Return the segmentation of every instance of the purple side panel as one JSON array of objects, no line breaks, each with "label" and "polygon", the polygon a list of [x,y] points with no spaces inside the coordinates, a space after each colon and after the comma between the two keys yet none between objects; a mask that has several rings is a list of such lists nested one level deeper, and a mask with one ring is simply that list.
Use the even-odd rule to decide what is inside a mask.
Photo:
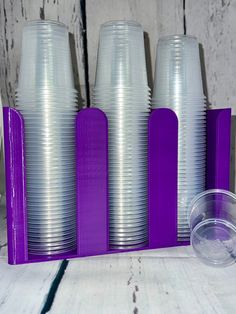
[{"label": "purple side panel", "polygon": [[[217,188],[222,189],[229,190],[230,182],[230,146],[231,124],[231,109],[217,109],[215,110],[209,110],[207,113],[207,189]],[[222,196],[218,195],[220,196],[216,196],[216,202],[215,215],[222,218],[222,213],[221,202],[217,202],[218,197],[221,201]],[[221,230],[217,230],[215,236],[221,239],[227,240],[227,236]]]},{"label": "purple side panel", "polygon": [[102,254],[106,253],[108,249],[108,233],[109,229],[108,222],[108,124],[107,119],[104,113],[98,109],[92,108],[88,108],[79,112],[76,122],[76,139],[77,143],[76,148],[77,194],[78,233],[78,250],[79,256]]},{"label": "purple side panel", "polygon": [[5,160],[6,186],[7,225],[8,245],[8,260],[9,264],[14,264],[25,263],[28,258],[27,223],[26,200],[26,190],[25,169],[24,146],[24,122],[21,114],[12,108],[5,107],[3,108],[4,128]]},{"label": "purple side panel", "polygon": [[149,188],[149,248],[165,247],[177,245],[177,171],[178,149],[178,121],[174,112],[169,109],[157,109],[153,110],[149,119]]},{"label": "purple side panel", "polygon": [[207,181],[207,189],[215,188],[229,190],[230,180],[230,145],[231,123],[231,109],[216,109],[207,111]]}]

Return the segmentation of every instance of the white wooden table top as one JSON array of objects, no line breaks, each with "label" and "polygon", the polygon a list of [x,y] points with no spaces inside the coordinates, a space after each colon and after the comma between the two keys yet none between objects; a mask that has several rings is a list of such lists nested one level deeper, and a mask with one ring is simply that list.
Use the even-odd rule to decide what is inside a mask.
[{"label": "white wooden table top", "polygon": [[[193,254],[191,247],[182,247],[124,254],[85,258],[69,261],[66,270],[59,283],[57,290],[53,292],[54,300],[48,312],[54,314],[60,313],[69,314],[77,313],[82,314],[112,314],[144,314],[201,313],[205,314],[218,313],[236,314],[236,265],[223,269],[215,269],[201,264]],[[45,305],[51,297],[52,289],[51,287],[59,271],[62,262],[52,262],[27,265],[11,266],[7,264],[5,213],[1,208],[0,215],[0,314],[45,313]]]}]

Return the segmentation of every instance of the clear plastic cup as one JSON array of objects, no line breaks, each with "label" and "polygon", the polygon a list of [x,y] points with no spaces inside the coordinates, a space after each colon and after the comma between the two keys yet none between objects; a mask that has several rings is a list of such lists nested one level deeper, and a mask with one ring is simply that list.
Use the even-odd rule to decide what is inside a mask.
[{"label": "clear plastic cup", "polygon": [[[134,21],[131,27],[127,21],[114,21],[103,24],[100,31],[100,35],[98,53],[97,67],[95,83],[96,88],[105,86],[112,87],[125,86],[129,87],[137,84],[143,87],[147,85],[147,77],[145,60],[144,41],[142,26]],[[119,23],[122,23],[126,26],[120,30]],[[107,34],[107,29],[112,29],[109,33],[109,37]],[[123,36],[120,36],[122,32]]]},{"label": "clear plastic cup", "polygon": [[202,192],[193,199],[189,207],[190,214],[189,218],[189,222],[191,233],[191,244],[197,256],[204,263],[211,266],[222,267],[235,263],[236,259],[236,195],[226,190],[215,189]]},{"label": "clear plastic cup", "polygon": [[188,93],[198,95],[203,95],[203,92],[201,76],[201,72],[198,43],[195,37],[181,35],[177,35],[181,44],[179,48],[170,44],[172,38],[169,36],[161,38],[158,42],[157,50],[156,69],[154,89],[153,94],[153,98],[157,98],[160,92],[168,92],[172,94],[174,93],[178,95]]},{"label": "clear plastic cup", "polygon": [[[31,87],[43,86],[48,88],[51,85],[59,87],[64,87],[73,88],[73,80],[69,42],[69,37],[67,27],[60,22],[47,21],[35,22],[33,21],[26,24],[23,30],[22,49],[21,64],[20,68],[18,89],[33,88]],[[41,39],[42,28],[37,26],[41,23],[45,25],[43,27],[48,37],[47,41]],[[59,30],[60,36],[56,37]],[[35,31],[31,32],[32,28]]]}]

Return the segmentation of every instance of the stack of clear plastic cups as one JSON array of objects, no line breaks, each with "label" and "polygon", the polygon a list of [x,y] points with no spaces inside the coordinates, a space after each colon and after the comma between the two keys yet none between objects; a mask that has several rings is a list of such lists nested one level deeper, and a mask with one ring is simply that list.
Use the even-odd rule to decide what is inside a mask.
[{"label": "stack of clear plastic cups", "polygon": [[60,254],[74,250],[76,246],[76,211],[75,202],[76,198],[75,179],[75,118],[77,110],[77,93],[74,89],[68,33],[67,28],[60,22],[46,21],[34,21],[27,23],[23,30],[22,52],[18,88],[16,92],[16,107],[23,114],[25,126],[26,169],[28,232],[28,243],[29,253],[33,255],[49,255]]},{"label": "stack of clear plastic cups", "polygon": [[169,108],[176,112],[179,123],[178,150],[178,240],[181,241],[189,240],[190,232],[188,224],[188,209],[189,203],[195,195],[205,190],[206,145],[206,99],[203,92],[198,42],[194,37],[182,35],[174,35],[161,38],[158,42],[157,49],[156,68],[152,104],[153,108]]},{"label": "stack of clear plastic cups", "polygon": [[147,130],[148,118],[150,110],[150,91],[148,87],[147,80],[144,46],[143,31],[141,25],[132,21],[112,21],[102,25],[100,35],[96,76],[95,85],[93,93],[93,105],[98,108],[102,109],[106,114],[108,118],[109,130],[109,211],[110,233],[110,248],[119,249],[142,247],[147,243],[148,237],[147,214]]}]

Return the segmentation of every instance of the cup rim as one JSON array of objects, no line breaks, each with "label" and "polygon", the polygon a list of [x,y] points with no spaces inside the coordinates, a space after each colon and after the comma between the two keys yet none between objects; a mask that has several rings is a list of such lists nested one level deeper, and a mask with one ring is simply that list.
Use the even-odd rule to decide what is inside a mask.
[{"label": "cup rim", "polygon": [[236,195],[232,192],[228,190],[222,189],[208,189],[196,195],[191,201],[188,207],[190,210],[188,212],[188,223],[190,228],[190,218],[192,214],[194,209],[194,205],[203,197],[210,194],[221,194],[226,195],[232,198],[236,201]]},{"label": "cup rim", "polygon": [[48,25],[55,25],[63,27],[64,29],[68,29],[66,25],[63,23],[56,20],[50,19],[43,20],[37,19],[35,20],[27,21],[27,23],[25,23],[24,28],[29,28],[27,27],[31,28],[32,26],[36,26],[41,25],[39,26]]}]

